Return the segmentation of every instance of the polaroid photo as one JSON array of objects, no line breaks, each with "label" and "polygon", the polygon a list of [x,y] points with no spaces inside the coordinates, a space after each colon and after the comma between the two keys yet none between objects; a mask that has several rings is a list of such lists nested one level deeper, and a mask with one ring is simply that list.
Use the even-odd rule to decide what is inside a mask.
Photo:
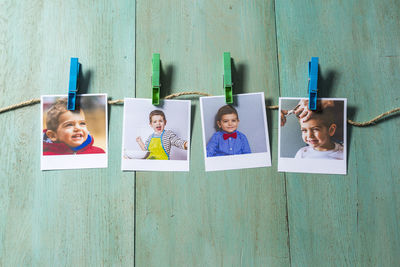
[{"label": "polaroid photo", "polygon": [[190,139],[191,100],[162,100],[159,106],[152,105],[151,99],[125,98],[124,103],[124,110],[122,152],[121,169],[127,171],[131,170],[150,171],[189,171]]},{"label": "polaroid photo", "polygon": [[205,161],[205,171],[211,171],[228,170],[237,169],[263,167],[271,166],[270,148],[264,96],[264,93],[251,93],[247,94],[234,95],[234,105],[227,105],[224,96],[208,97],[200,97],[200,104],[203,134],[203,142]]},{"label": "polaroid photo", "polygon": [[107,94],[86,94],[77,96],[75,111],[69,111],[67,108],[67,95],[47,95],[41,97],[41,135],[40,139],[42,143],[41,148],[41,170],[75,169],[88,168],[107,168],[108,148],[108,143]]},{"label": "polaroid photo", "polygon": [[293,98],[285,97],[279,99],[279,119],[280,123],[278,132],[279,136],[278,159],[278,171],[285,172],[320,173],[327,174],[347,174],[347,141],[346,139],[347,131],[346,127],[347,123],[347,99],[341,98],[322,98],[317,100],[317,111],[312,111],[308,110],[308,98]]}]

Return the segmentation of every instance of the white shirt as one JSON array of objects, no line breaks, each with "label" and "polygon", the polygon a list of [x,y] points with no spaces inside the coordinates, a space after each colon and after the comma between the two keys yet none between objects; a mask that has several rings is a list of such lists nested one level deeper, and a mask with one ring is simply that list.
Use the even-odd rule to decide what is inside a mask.
[{"label": "white shirt", "polygon": [[314,150],[311,146],[307,146],[299,149],[295,156],[296,159],[302,159],[306,158],[315,159],[328,159],[343,160],[343,147],[342,145],[338,143],[334,143],[335,145],[334,149],[326,151],[320,151]]}]

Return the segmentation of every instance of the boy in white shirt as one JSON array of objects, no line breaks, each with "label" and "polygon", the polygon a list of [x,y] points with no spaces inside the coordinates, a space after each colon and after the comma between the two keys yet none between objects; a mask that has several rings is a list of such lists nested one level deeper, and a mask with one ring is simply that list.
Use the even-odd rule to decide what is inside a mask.
[{"label": "boy in white shirt", "polygon": [[343,160],[343,146],[340,144],[332,140],[336,130],[337,126],[334,122],[333,116],[334,116],[332,108],[325,108],[322,113],[312,112],[310,118],[306,121],[299,119],[299,120],[303,141],[308,145],[299,149],[295,156],[296,159],[302,159],[306,158],[315,159],[328,159]]}]

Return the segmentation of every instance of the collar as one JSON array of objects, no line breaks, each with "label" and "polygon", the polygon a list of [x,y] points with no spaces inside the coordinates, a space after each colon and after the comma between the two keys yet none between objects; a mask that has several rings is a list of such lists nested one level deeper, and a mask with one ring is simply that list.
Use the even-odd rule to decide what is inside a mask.
[{"label": "collar", "polygon": [[229,133],[225,131],[221,130],[220,132],[223,134],[227,134],[238,133],[238,131],[236,130],[230,133]]},{"label": "collar", "polygon": [[165,128],[160,135],[157,134],[156,136],[154,132],[153,131],[152,137],[158,138],[162,137],[165,131]]},{"label": "collar", "polygon": [[88,134],[88,138],[79,146],[74,148],[71,147],[71,150],[75,152],[76,152],[86,147],[90,144],[91,144],[92,140],[92,138],[90,134]]}]

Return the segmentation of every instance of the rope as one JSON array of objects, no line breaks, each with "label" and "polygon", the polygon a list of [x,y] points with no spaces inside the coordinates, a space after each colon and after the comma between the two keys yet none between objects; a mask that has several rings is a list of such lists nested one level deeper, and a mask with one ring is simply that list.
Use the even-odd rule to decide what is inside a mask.
[{"label": "rope", "polygon": [[355,126],[360,127],[364,127],[369,126],[374,124],[378,121],[384,117],[388,116],[388,115],[396,113],[400,111],[400,107],[398,107],[381,114],[370,120],[365,122],[355,122],[349,119],[348,118],[348,123]]},{"label": "rope", "polygon": [[122,105],[124,102],[125,101],[120,99],[118,100],[108,100],[108,104],[113,105]]},{"label": "rope", "polygon": [[182,92],[169,95],[164,98],[166,99],[170,99],[184,95],[196,95],[209,96],[213,96],[211,95],[206,93],[200,92],[194,91],[196,92]]},{"label": "rope", "polygon": [[[400,112],[400,107],[398,107],[381,114],[368,121],[362,122],[356,122],[349,119],[346,121],[351,125],[359,127],[364,127],[374,125],[379,121],[388,116],[396,113]],[[13,110],[28,106],[33,105],[40,103],[40,99],[36,98],[16,104],[2,108],[0,110],[0,114]],[[182,92],[169,95],[164,98],[166,99],[170,99],[178,97],[184,95],[192,95],[213,96],[209,94],[195,91],[196,92]],[[108,100],[108,104],[113,105],[122,105],[125,101],[120,99],[118,100]],[[270,106],[266,106],[266,109],[275,110],[280,107],[277,105]]]},{"label": "rope", "polygon": [[16,104],[3,108],[0,109],[0,114],[2,113],[16,109],[22,108],[23,107],[32,105],[40,103],[40,99],[32,99],[27,101],[26,101]]}]

